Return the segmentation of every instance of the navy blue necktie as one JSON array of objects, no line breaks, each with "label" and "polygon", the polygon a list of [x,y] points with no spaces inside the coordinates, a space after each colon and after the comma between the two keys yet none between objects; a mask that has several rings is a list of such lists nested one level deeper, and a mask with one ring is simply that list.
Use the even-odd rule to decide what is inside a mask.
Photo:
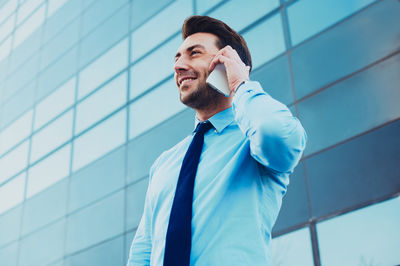
[{"label": "navy blue necktie", "polygon": [[199,123],[196,132],[183,160],[179,176],[174,199],[171,210],[167,232],[164,260],[164,266],[189,266],[190,262],[191,240],[191,226],[194,183],[199,161],[202,150],[204,139],[204,134],[212,127],[211,123],[207,121],[208,122]]}]

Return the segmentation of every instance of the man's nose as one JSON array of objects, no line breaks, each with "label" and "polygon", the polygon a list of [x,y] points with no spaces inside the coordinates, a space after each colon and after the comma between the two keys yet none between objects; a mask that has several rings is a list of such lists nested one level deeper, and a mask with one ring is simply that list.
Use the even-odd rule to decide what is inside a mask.
[{"label": "man's nose", "polygon": [[188,69],[188,65],[186,61],[183,57],[178,58],[175,62],[174,67],[174,71],[177,73],[184,71],[187,71]]}]

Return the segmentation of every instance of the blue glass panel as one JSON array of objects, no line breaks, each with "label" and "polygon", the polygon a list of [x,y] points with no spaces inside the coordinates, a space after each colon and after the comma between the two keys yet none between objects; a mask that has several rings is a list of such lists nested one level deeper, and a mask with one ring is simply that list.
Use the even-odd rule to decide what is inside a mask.
[{"label": "blue glass panel", "polygon": [[213,11],[209,14],[210,16],[221,20],[227,24],[236,31],[240,31],[250,24],[268,13],[279,6],[279,0],[270,0],[268,1],[260,0],[247,1],[245,5],[242,1],[228,1],[217,9]]},{"label": "blue glass panel", "polygon": [[111,47],[124,36],[128,33],[129,23],[129,8],[122,8],[105,21],[101,26],[97,28],[88,35],[82,39],[80,45],[80,49],[79,67],[81,68],[85,66],[91,61]]},{"label": "blue glass panel", "polygon": [[[179,99],[179,93],[174,79],[172,78],[139,99],[131,104],[129,109],[130,113],[130,138],[133,138],[139,135],[145,131],[151,128],[177,113],[185,109],[187,107],[181,103]],[[147,108],[150,106],[157,106],[157,108]]]},{"label": "blue glass panel", "polygon": [[[56,11],[51,17],[47,19],[44,29],[43,43],[47,42],[56,34],[62,29],[76,17],[80,14],[82,1],[80,0],[68,0],[68,2],[61,8]],[[60,0],[53,0],[57,2]]]},{"label": "blue glass panel", "polygon": [[319,154],[307,159],[307,173],[313,216],[317,217],[329,215],[336,212],[339,212],[372,200],[378,200],[400,191],[399,165],[400,157],[400,120],[397,121],[359,137]]},{"label": "blue glass panel", "polygon": [[76,19],[70,23],[58,34],[52,39],[43,46],[42,49],[41,63],[40,70],[42,70],[59,57],[76,43],[78,42],[79,35],[80,19]]},{"label": "blue glass panel", "polygon": [[0,249],[0,261],[3,265],[12,266],[16,266],[17,264],[18,246],[18,242],[14,242],[14,243]]},{"label": "blue glass panel", "polygon": [[[94,4],[92,5],[84,12],[82,20],[83,20],[82,25],[82,31],[81,36],[85,36],[89,32],[92,30],[113,13],[122,6],[128,2],[127,0],[115,0],[111,1],[105,0],[94,1]],[[130,7],[126,5],[126,6],[122,8],[128,9]]]},{"label": "blue glass panel", "polygon": [[13,14],[5,20],[3,24],[0,24],[0,43],[8,37],[12,32],[14,28],[15,16],[15,14]]},{"label": "blue glass panel", "polygon": [[65,229],[65,219],[63,219],[34,233],[29,235],[21,240],[20,244],[19,261],[19,265],[45,265],[58,259],[62,257],[63,255]]},{"label": "blue glass panel", "polygon": [[[181,37],[182,36],[178,35],[169,41],[161,47],[154,52],[144,58],[136,64],[131,68],[130,84],[130,97],[133,98],[152,87],[162,80],[169,76],[173,74],[173,66],[174,62],[173,58],[180,45],[182,41]],[[155,72],[155,66],[158,69]]]},{"label": "blue glass panel", "polygon": [[136,231],[135,229],[134,231],[126,233],[125,236],[125,244],[124,257],[124,261],[126,261],[128,260],[131,244],[135,235]]},{"label": "blue glass panel", "polygon": [[18,14],[17,19],[17,25],[18,25],[22,22],[36,9],[42,4],[43,4],[44,0],[31,0],[20,3],[17,13]]},{"label": "blue glass panel", "polygon": [[252,59],[253,69],[255,69],[261,65],[266,62],[285,51],[285,44],[284,39],[281,19],[281,15],[277,14],[248,31],[243,36],[247,43],[251,53]]},{"label": "blue glass panel", "polygon": [[75,97],[75,92],[76,78],[74,77],[65,83],[59,88],[44,99],[36,105],[35,110],[34,130],[38,129],[51,120],[64,111],[74,103]]},{"label": "blue glass panel", "polygon": [[64,6],[69,0],[49,0],[47,1],[48,3],[47,18],[51,17],[54,13]]},{"label": "blue glass panel", "polygon": [[364,71],[323,91],[318,94],[299,103],[298,108],[301,120],[309,136],[305,154],[309,154],[313,153],[347,139],[388,121],[398,118],[400,115],[400,110],[398,102],[400,98],[400,90],[397,88],[400,83],[400,75],[398,75],[398,70],[400,66],[400,54],[386,60],[375,66]]},{"label": "blue glass panel", "polygon": [[0,24],[5,21],[5,19],[15,11],[18,5],[18,0],[7,0],[9,1],[5,1],[3,5],[0,8]]},{"label": "blue glass panel", "polygon": [[34,195],[52,185],[60,180],[65,177],[69,175],[70,169],[70,158],[71,146],[72,145],[68,144],[55,152],[48,157],[33,166],[29,170],[29,174],[27,190],[27,196],[28,198]]},{"label": "blue glass panel", "polygon": [[[4,246],[6,244],[18,239],[19,238],[20,228],[22,216],[22,205],[18,205],[18,206],[6,212],[7,213],[0,214],[0,246]],[[2,261],[1,258],[0,261]]]},{"label": "blue glass panel", "polygon": [[[131,60],[135,61],[157,45],[181,29],[184,19],[192,14],[192,1],[182,0],[178,0],[170,5],[150,20],[133,32],[132,35]],[[157,34],[148,34],[151,32],[157,32]],[[173,58],[174,54],[170,56]]]},{"label": "blue glass panel", "polygon": [[[8,57],[11,51],[11,43],[12,37],[10,36],[0,44],[0,80],[3,80],[6,75],[7,71],[5,67],[5,65],[8,65]],[[3,89],[3,86],[2,87]]]},{"label": "blue glass panel", "polygon": [[77,134],[101,119],[108,114],[115,110],[119,107],[126,103],[127,97],[127,72],[124,72],[119,76],[112,80],[103,87],[91,95],[82,102],[77,105],[76,113],[75,134]]},{"label": "blue glass panel", "polygon": [[0,186],[0,215],[6,211],[14,207],[23,201],[24,197],[25,183],[26,176],[26,172],[23,172],[23,173],[17,176],[8,182]]},{"label": "blue glass panel", "polygon": [[0,175],[0,183],[4,182],[5,181],[10,177],[11,177],[16,174],[27,166],[27,162],[29,145],[29,140],[27,140],[9,152],[7,154],[0,158],[0,170],[1,168]]},{"label": "blue glass panel", "polygon": [[17,28],[14,34],[13,48],[15,49],[17,47],[30,35],[35,31],[42,25],[45,20],[45,12],[46,8],[43,4],[39,9],[32,14],[26,21]]},{"label": "blue glass panel", "polygon": [[33,101],[36,84],[34,83],[30,83],[26,86],[25,86],[3,104],[3,111],[2,109],[3,114],[0,128],[3,128],[8,125],[17,118],[25,112],[29,110],[33,105]]},{"label": "blue glass panel", "polygon": [[400,255],[399,251],[400,243],[400,196],[393,199],[352,212],[317,224],[318,239],[320,250],[321,264],[329,266],[330,265],[398,265],[400,261]]},{"label": "blue glass panel", "polygon": [[311,244],[310,233],[308,228],[304,228],[279,237],[273,238],[271,245],[272,261],[272,265],[303,265],[305,266],[310,265],[310,266],[314,265],[313,260],[312,249]]},{"label": "blue glass panel", "polygon": [[[400,5],[393,1],[380,1],[324,33],[296,48],[292,52],[293,75],[297,98],[300,99],[308,94],[352,73],[398,50],[398,31],[396,27],[393,27],[393,21],[396,21],[400,12]],[[361,28],[369,30],[360,30]]]},{"label": "blue glass panel", "polygon": [[66,113],[53,122],[34,134],[32,138],[32,144],[31,151],[30,162],[34,162],[67,141],[72,137],[72,126],[73,114],[72,109]]},{"label": "blue glass panel", "polygon": [[197,15],[198,14],[202,14],[209,10],[211,8],[219,3],[223,2],[225,0],[196,0]]},{"label": "blue glass panel", "polygon": [[153,16],[168,5],[169,4],[175,0],[160,0],[151,2],[151,4],[146,0],[134,0],[136,1],[131,1],[131,29],[135,29],[139,26],[145,21]]},{"label": "blue glass panel", "polygon": [[75,171],[104,155],[125,142],[126,138],[126,109],[123,109],[97,126],[78,137],[75,141],[73,160],[73,171]]},{"label": "blue glass panel", "polygon": [[294,46],[311,36],[321,31],[355,12],[373,2],[375,0],[359,0],[355,1],[339,0],[328,0],[324,1],[312,0],[300,0],[288,7],[287,12],[292,42]]},{"label": "blue glass panel", "polygon": [[148,178],[146,178],[134,184],[127,188],[127,199],[126,204],[127,208],[126,221],[127,230],[135,228],[138,226],[143,213],[145,198],[146,193],[148,185]]},{"label": "blue glass panel", "polygon": [[115,46],[100,57],[79,73],[79,77],[78,98],[81,98],[86,95],[127,66],[128,60],[128,39],[126,38],[120,42]]},{"label": "blue glass panel", "polygon": [[124,242],[124,236],[119,237],[111,240],[79,253],[71,256],[66,259],[64,266],[87,265],[93,265],[110,266],[123,265],[127,262],[123,258],[122,253]]},{"label": "blue glass panel", "polygon": [[78,50],[76,46],[70,50],[60,58],[56,62],[52,64],[41,73],[39,75],[39,83],[36,95],[37,100],[42,98],[47,95],[62,84],[72,77],[72,75],[76,73],[77,57],[77,52]]},{"label": "blue glass panel", "polygon": [[64,216],[65,216],[66,212],[67,198],[68,180],[64,178],[64,180],[58,183],[46,190],[36,195],[25,202],[22,231],[22,235],[27,234]]},{"label": "blue glass panel", "polygon": [[6,128],[0,131],[0,156],[12,147],[30,135],[31,131],[33,110],[29,110],[29,111],[20,117],[10,125]]},{"label": "blue glass panel", "polygon": [[69,203],[68,207],[70,212],[101,198],[102,197],[124,186],[125,182],[125,149],[123,145],[122,147],[114,151],[102,158],[77,172],[73,175],[71,177],[69,196]]},{"label": "blue glass panel", "polygon": [[123,190],[119,192],[107,197],[96,203],[69,216],[68,219],[68,226],[66,248],[67,253],[71,253],[90,246],[122,233],[124,229],[124,221],[123,217],[124,213],[124,195]]}]

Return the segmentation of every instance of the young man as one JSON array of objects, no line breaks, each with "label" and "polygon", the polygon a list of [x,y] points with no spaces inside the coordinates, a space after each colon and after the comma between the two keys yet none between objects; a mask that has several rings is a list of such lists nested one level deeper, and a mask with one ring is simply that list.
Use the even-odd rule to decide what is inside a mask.
[{"label": "young man", "polygon": [[[182,29],[183,43],[179,48],[175,57],[175,78],[182,102],[196,111],[195,126],[193,133],[169,150],[161,154],[151,168],[143,216],[132,244],[128,265],[194,265],[198,266],[207,265],[271,265],[270,252],[271,231],[277,217],[289,180],[289,175],[297,164],[305,147],[306,135],[300,123],[290,112],[286,106],[270,97],[257,82],[248,80],[251,67],[251,57],[245,41],[241,36],[221,21],[205,16],[192,16],[185,21]],[[206,85],[206,79],[215,66],[221,63],[225,65],[231,94],[228,98]]]}]

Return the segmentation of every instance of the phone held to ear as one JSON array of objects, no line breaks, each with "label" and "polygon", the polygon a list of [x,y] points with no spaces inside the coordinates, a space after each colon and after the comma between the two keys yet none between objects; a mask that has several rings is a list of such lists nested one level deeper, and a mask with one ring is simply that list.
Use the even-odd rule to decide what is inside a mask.
[{"label": "phone held to ear", "polygon": [[217,64],[214,69],[209,75],[206,81],[208,85],[226,97],[229,97],[231,91],[229,88],[225,66],[222,64]]}]

